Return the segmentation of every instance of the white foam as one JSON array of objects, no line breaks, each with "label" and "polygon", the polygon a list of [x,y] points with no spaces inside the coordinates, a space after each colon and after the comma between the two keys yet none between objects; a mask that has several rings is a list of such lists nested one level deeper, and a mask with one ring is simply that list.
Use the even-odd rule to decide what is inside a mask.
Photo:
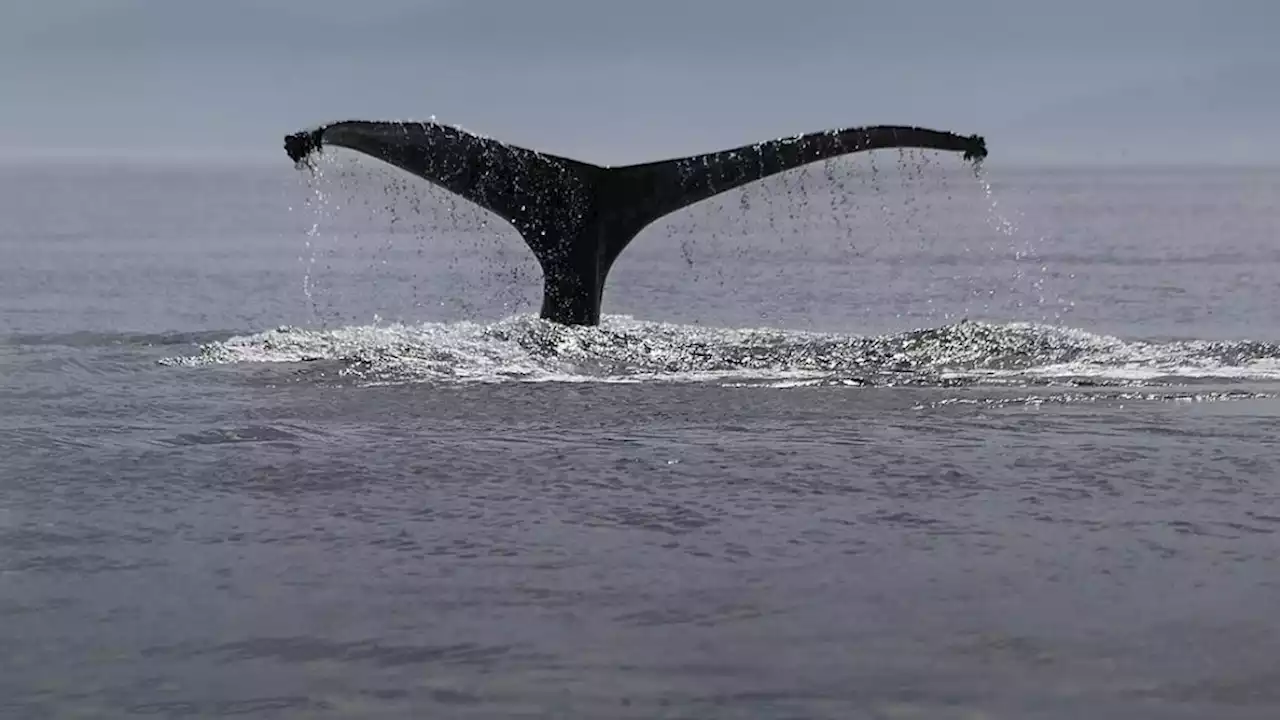
[{"label": "white foam", "polygon": [[1134,382],[1173,378],[1280,380],[1280,347],[1267,343],[1195,341],[1164,343],[1132,342],[1075,329],[1024,323],[999,324],[972,322],[877,337],[768,329],[731,329],[637,321],[630,317],[608,316],[599,327],[564,327],[529,316],[515,316],[493,323],[461,322],[356,326],[322,330],[283,328],[204,345],[196,356],[166,359],[167,364],[185,365],[337,362],[339,375],[372,384],[430,381],[469,382],[711,382],[784,388],[831,384],[928,384],[949,380],[993,382],[1061,378],[1082,378]]}]

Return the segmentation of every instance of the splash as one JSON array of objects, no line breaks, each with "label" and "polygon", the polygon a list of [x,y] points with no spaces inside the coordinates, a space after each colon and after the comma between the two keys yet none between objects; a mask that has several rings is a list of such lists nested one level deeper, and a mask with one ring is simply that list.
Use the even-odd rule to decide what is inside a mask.
[{"label": "splash", "polygon": [[624,316],[608,316],[599,327],[567,327],[528,316],[516,316],[494,323],[463,322],[356,326],[327,330],[284,328],[203,345],[194,356],[168,358],[164,364],[190,366],[275,363],[300,364],[323,362],[339,377],[360,383],[452,382],[714,382],[768,381],[810,385],[937,386],[972,384],[1043,384],[1050,381],[1092,384],[1135,384],[1194,379],[1280,380],[1280,346],[1272,343],[1191,341],[1146,343],[1034,323],[963,323],[873,337],[770,329],[726,329],[640,321]]},{"label": "splash", "polygon": [[[1030,238],[1025,236],[1018,224],[1001,205],[984,164],[979,161],[973,165],[973,173],[987,204],[986,223],[998,235],[1007,240],[1006,257],[1013,262],[1013,270],[1009,279],[1010,289],[1019,299],[1014,303],[1018,311],[1026,311],[1031,300],[1041,310],[1052,310],[1052,321],[1059,322],[1074,309],[1075,303],[1060,296],[1050,303],[1047,293],[1046,283],[1050,275],[1049,266],[1039,259],[1039,247],[1048,240],[1044,237]],[[993,244],[987,248],[993,254],[999,252]]]}]

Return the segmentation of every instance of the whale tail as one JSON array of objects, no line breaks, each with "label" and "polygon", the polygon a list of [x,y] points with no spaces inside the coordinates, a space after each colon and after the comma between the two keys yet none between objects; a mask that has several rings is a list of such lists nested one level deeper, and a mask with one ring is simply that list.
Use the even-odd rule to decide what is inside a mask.
[{"label": "whale tail", "polygon": [[300,165],[326,144],[348,148],[387,162],[473,202],[507,220],[519,232],[541,265],[544,278],[543,319],[570,325],[598,325],[605,280],[616,258],[639,232],[659,218],[720,193],[807,164],[842,155],[884,148],[918,148],[962,152],[966,159],[978,161],[987,155],[984,138],[915,127],[875,126],[810,133],[697,156],[627,166],[604,167],[510,145],[454,127],[430,122],[345,121],[290,135],[285,140],[286,153]]}]

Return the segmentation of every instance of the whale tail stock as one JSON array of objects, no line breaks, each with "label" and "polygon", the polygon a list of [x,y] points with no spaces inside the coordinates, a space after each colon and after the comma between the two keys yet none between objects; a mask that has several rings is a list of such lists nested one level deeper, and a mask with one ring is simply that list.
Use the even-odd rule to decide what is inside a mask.
[{"label": "whale tail stock", "polygon": [[987,154],[984,138],[916,127],[874,126],[810,133],[702,155],[628,166],[604,167],[510,145],[451,126],[430,122],[345,121],[290,135],[285,138],[286,153],[299,166],[325,145],[344,147],[389,163],[473,202],[507,220],[519,232],[541,265],[544,278],[543,319],[570,325],[598,325],[605,278],[619,254],[642,229],[663,216],[723,192],[807,164],[842,155],[886,148],[915,148],[962,152],[967,160],[981,161]]}]

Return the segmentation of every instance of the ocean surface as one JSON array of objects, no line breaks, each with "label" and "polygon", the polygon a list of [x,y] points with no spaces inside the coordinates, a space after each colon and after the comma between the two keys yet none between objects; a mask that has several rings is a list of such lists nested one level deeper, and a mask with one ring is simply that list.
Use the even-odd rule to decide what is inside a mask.
[{"label": "ocean surface", "polygon": [[880,152],[792,172],[684,210],[647,229],[622,256],[609,280],[602,327],[565,329],[537,320],[541,275],[519,237],[497,220],[376,162],[333,154],[311,176],[288,163],[247,167],[67,161],[0,165],[0,718],[34,718],[1019,718],[1277,718],[1280,706],[1280,171],[1217,168],[975,169],[945,155]]}]

